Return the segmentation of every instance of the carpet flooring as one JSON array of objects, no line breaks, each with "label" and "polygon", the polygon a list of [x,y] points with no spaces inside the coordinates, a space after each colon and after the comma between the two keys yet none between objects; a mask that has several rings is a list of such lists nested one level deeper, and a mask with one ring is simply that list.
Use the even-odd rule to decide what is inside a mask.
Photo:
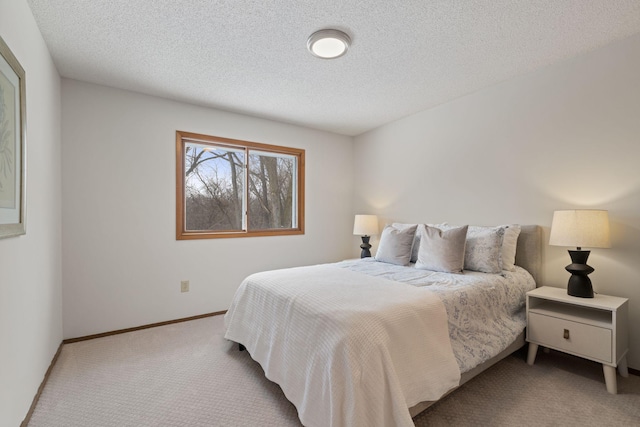
[{"label": "carpet flooring", "polygon": [[[266,380],[260,365],[223,338],[223,316],[217,316],[64,345],[29,423],[30,427],[258,426],[300,426],[295,407],[287,401],[278,385]],[[618,395],[607,394],[600,365],[556,352],[544,353],[540,351],[535,366],[527,366],[524,353],[516,352],[414,418],[415,426],[640,426],[640,376],[618,377]]]}]

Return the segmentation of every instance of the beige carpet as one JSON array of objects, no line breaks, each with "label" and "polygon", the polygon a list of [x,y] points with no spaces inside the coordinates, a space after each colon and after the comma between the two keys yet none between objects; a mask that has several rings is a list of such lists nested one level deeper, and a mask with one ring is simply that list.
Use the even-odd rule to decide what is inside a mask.
[{"label": "beige carpet", "polygon": [[[223,339],[223,316],[208,318],[65,345],[31,419],[30,427],[171,426],[300,426],[294,406],[286,400],[279,387],[265,379],[261,367],[244,352],[238,352],[236,346]],[[471,381],[414,419],[417,426],[623,426],[640,425],[640,377],[618,378],[619,395],[607,394],[600,365],[554,352],[547,354],[540,352],[535,367],[526,366],[523,354],[513,355]]]}]

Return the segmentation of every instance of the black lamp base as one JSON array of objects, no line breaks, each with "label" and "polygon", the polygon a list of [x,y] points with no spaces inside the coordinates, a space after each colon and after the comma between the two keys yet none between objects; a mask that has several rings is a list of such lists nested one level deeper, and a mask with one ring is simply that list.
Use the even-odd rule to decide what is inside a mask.
[{"label": "black lamp base", "polygon": [[567,294],[571,296],[586,298],[593,298],[594,296],[593,287],[588,275],[594,271],[592,267],[586,264],[590,251],[574,250],[576,251],[568,250],[572,261],[572,263],[564,268],[572,274],[568,283]]},{"label": "black lamp base", "polygon": [[362,248],[361,254],[361,258],[371,257],[372,256],[370,250],[371,246],[373,245],[369,244],[370,236],[361,236],[363,242],[360,246],[361,250]]}]

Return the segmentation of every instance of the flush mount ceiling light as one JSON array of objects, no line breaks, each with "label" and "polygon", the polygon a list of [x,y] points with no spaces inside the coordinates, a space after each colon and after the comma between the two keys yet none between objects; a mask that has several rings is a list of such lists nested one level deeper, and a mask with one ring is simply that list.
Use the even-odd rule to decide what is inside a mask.
[{"label": "flush mount ceiling light", "polygon": [[308,38],[307,45],[308,50],[315,56],[324,59],[332,59],[337,58],[345,54],[349,47],[351,42],[350,37],[345,33],[341,31],[333,29],[323,29],[314,33]]}]

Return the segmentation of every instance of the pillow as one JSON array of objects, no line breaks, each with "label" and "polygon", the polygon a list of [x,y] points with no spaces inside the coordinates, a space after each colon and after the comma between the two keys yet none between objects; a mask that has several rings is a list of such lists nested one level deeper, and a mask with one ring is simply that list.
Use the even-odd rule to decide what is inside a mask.
[{"label": "pillow", "polygon": [[417,227],[416,232],[415,230],[410,262],[415,262],[417,258],[417,254],[419,246],[420,241],[420,237],[419,232],[422,225],[423,224],[394,223],[390,225],[397,229],[402,230],[413,227]]},{"label": "pillow", "polygon": [[502,270],[515,271],[515,260],[518,237],[521,231],[521,226],[517,224],[512,224],[508,225],[505,225],[505,232],[502,245]]},{"label": "pillow", "polygon": [[451,273],[461,273],[463,269],[465,256],[465,245],[468,226],[465,226],[443,230],[425,224],[420,230],[420,246],[418,252],[418,256],[415,267],[421,269]]},{"label": "pillow", "polygon": [[399,265],[405,265],[409,264],[417,225],[409,226],[405,228],[397,228],[386,224],[382,232],[377,252],[375,258],[378,261]]},{"label": "pillow", "polygon": [[464,258],[464,269],[469,270],[495,274],[502,272],[502,253],[503,237],[505,233],[505,226],[493,227],[485,227],[469,226],[467,234],[466,248]]},{"label": "pillow", "polygon": [[[409,227],[413,227],[417,226],[413,243],[410,262],[416,263],[418,257],[418,252],[420,244],[420,240],[421,232],[425,225],[423,224],[413,224],[397,223],[393,223],[392,226],[398,229],[404,229]],[[426,224],[432,227],[441,228],[448,226],[447,222],[440,224]]]}]

